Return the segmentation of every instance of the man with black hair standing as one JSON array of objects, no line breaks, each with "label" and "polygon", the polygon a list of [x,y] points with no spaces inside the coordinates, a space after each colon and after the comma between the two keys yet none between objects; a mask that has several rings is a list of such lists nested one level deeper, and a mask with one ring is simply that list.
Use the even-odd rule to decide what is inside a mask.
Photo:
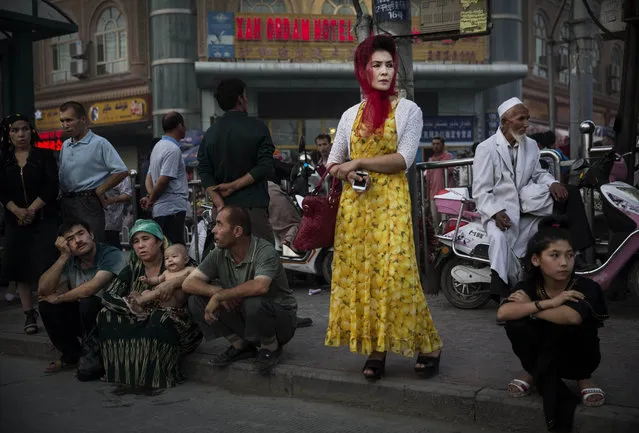
[{"label": "man with black hair standing", "polygon": [[176,112],[169,112],[164,115],[162,122],[164,134],[153,148],[150,158],[149,170],[145,179],[145,185],[148,195],[141,199],[141,205],[143,209],[152,209],[153,218],[161,227],[164,234],[172,244],[185,244],[184,234],[186,213],[189,207],[188,196],[188,186],[185,165],[179,146],[179,141],[185,137],[186,128],[183,116]]},{"label": "man with black hair standing", "polygon": [[97,241],[101,242],[105,240],[105,219],[104,208],[108,203],[105,197],[105,193],[113,188],[128,176],[127,168],[111,143],[106,139],[92,132],[89,128],[89,122],[86,111],[83,105],[74,101],[68,101],[60,106],[60,121],[65,134],[70,137],[64,142],[60,152],[59,180],[62,198],[59,204],[64,218],[78,218],[88,223]]},{"label": "man with black hair standing", "polygon": [[274,244],[273,232],[268,217],[269,199],[267,181],[274,172],[273,154],[274,146],[267,126],[259,120],[248,116],[248,100],[245,83],[239,79],[234,78],[221,81],[215,93],[216,100],[225,114],[220,118],[206,131],[198,153],[198,171],[208,196],[213,202],[218,211],[226,204],[238,206],[248,211],[255,236],[261,237]]}]

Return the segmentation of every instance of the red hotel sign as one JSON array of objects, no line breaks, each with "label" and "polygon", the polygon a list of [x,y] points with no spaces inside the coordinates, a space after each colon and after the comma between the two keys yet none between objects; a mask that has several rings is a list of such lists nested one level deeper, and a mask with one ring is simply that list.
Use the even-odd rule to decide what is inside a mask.
[{"label": "red hotel sign", "polygon": [[354,27],[354,19],[314,16],[316,17],[282,16],[268,16],[242,15],[238,14],[235,19],[236,23],[236,41],[275,41],[280,42],[291,41],[314,42],[341,42],[352,43],[355,39],[352,31]]}]

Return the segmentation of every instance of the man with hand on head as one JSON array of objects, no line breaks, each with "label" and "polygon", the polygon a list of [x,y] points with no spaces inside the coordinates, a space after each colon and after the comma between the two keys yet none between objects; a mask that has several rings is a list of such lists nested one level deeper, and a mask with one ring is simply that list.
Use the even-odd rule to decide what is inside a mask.
[{"label": "man with hand on head", "polygon": [[[97,315],[102,308],[102,292],[125,265],[123,252],[112,246],[96,242],[89,224],[81,220],[69,218],[63,221],[55,244],[60,253],[59,258],[39,279],[38,294],[40,298],[39,309],[43,323],[51,341],[61,354],[59,360],[51,362],[45,371],[49,373],[59,372],[77,364],[83,351],[82,343],[95,329]],[[92,380],[100,377],[83,377],[79,373],[78,380]]]},{"label": "man with hand on head", "polygon": [[576,188],[568,189],[541,167],[539,150],[536,142],[526,136],[530,116],[527,108],[519,98],[510,98],[497,108],[502,123],[496,133],[477,146],[473,167],[473,196],[489,238],[489,256],[492,273],[491,292],[501,297],[507,297],[518,280],[521,267],[518,259],[524,256],[528,240],[536,233],[539,219],[554,213],[564,213],[572,220],[571,232],[576,234],[574,247],[576,251],[589,247],[594,243],[587,221],[580,195]]}]

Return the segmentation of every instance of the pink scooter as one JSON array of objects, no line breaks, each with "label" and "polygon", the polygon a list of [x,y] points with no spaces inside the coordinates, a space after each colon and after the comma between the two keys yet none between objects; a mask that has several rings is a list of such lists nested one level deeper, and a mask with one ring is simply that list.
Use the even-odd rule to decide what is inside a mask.
[{"label": "pink scooter", "polygon": [[[625,176],[625,163],[615,152],[611,151],[589,167],[584,160],[573,163],[573,170],[587,169],[580,177],[579,187],[588,189],[595,188],[601,195],[602,209],[609,231],[608,252],[601,260],[602,264],[595,264],[579,270],[577,274],[591,279],[599,283],[604,291],[610,289],[614,280],[615,289],[620,284],[630,289],[634,294],[639,296],[639,190],[629,184],[616,180],[617,176]],[[467,188],[450,188],[445,193],[434,196],[438,211],[449,216],[448,220],[443,226],[443,233],[436,235],[442,244],[436,266],[441,273],[441,287],[447,299],[456,307],[467,309],[480,307],[490,300],[490,266],[488,258],[488,236],[481,223],[479,215],[474,209],[474,202],[470,197]]]}]

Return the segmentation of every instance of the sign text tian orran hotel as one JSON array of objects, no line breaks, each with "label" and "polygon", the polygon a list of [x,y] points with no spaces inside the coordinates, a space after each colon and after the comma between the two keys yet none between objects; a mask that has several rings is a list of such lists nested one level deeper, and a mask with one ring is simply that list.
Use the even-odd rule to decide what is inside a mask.
[{"label": "sign text tian orran hotel", "polygon": [[344,18],[334,18],[320,17],[316,18],[296,17],[276,17],[266,16],[262,17],[250,16],[236,16],[236,32],[235,36],[237,41],[291,41],[314,42],[345,42],[352,43],[354,40],[352,19]]}]

